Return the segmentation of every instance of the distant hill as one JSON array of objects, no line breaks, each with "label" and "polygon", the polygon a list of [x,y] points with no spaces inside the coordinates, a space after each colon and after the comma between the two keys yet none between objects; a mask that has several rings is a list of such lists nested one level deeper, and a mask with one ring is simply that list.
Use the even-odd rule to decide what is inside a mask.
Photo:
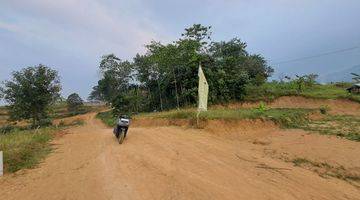
[{"label": "distant hill", "polygon": [[351,73],[355,73],[360,74],[360,65],[356,65],[356,66],[338,71],[329,73],[328,74],[320,75],[319,80],[319,81],[324,83],[333,82],[342,82],[340,81],[353,82]]}]

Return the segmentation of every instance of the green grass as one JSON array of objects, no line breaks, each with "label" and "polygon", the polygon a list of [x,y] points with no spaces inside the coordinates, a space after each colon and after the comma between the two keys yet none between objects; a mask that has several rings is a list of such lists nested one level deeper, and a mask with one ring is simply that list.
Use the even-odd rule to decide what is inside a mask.
[{"label": "green grass", "polygon": [[108,126],[113,127],[116,123],[116,118],[113,114],[112,111],[108,111],[104,112],[100,112],[95,116]]},{"label": "green grass", "polygon": [[360,142],[360,117],[358,116],[340,115],[324,115],[326,116],[322,119],[314,120],[310,120],[309,123],[299,125],[298,128],[303,128],[301,129],[317,132],[321,134],[328,135],[333,135],[351,140]]},{"label": "green grass", "polygon": [[252,86],[250,85],[246,87],[247,94],[244,98],[245,101],[272,101],[282,96],[302,96],[307,98],[324,99],[347,99],[358,102],[360,103],[360,95],[356,94],[351,94],[347,92],[346,88],[352,84],[348,83],[339,84],[315,85],[306,87],[299,93],[296,88],[297,87],[293,83],[289,83],[269,82],[271,83],[266,83],[260,86]]},{"label": "green grass", "polygon": [[10,173],[15,172],[21,169],[26,168],[31,168],[35,167],[38,163],[50,153],[52,149],[49,143],[53,138],[56,131],[72,126],[79,126],[84,124],[84,121],[79,119],[80,120],[75,120],[69,124],[59,124],[59,126],[51,126],[38,129],[32,129],[28,127],[5,126],[0,128],[0,151],[4,151],[4,164],[5,172]]},{"label": "green grass", "polygon": [[43,128],[36,130],[14,130],[9,133],[5,134],[0,134],[0,149],[4,154],[4,170],[9,173],[17,171],[24,168],[32,168],[38,164],[46,155],[50,153],[52,149],[49,142],[54,136],[54,132],[58,129],[53,128]]}]

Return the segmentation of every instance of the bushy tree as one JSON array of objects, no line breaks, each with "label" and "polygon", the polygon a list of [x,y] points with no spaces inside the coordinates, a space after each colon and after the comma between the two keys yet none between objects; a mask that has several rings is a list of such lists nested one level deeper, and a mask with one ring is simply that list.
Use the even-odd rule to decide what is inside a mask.
[{"label": "bushy tree", "polygon": [[130,62],[121,60],[112,54],[103,56],[99,66],[102,78],[98,81],[98,85],[94,87],[88,99],[99,100],[103,100],[110,103],[118,94],[119,92],[123,92],[127,90],[129,84],[131,79],[132,65]]},{"label": "bushy tree", "polygon": [[83,105],[83,101],[80,96],[76,93],[73,93],[69,95],[66,101],[67,103],[67,107],[69,112],[71,112],[75,113],[81,111],[81,108],[82,110],[84,103]]},{"label": "bushy tree", "polygon": [[[93,87],[92,97],[101,98],[113,105],[117,112],[121,110],[142,111],[148,111],[178,108],[182,106],[196,105],[198,92],[198,70],[199,64],[201,64],[210,87],[209,96],[210,103],[216,103],[225,102],[233,100],[242,100],[245,94],[245,85],[250,84],[257,86],[264,83],[273,71],[266,61],[261,55],[248,53],[246,49],[246,43],[237,38],[227,41],[214,42],[211,38],[211,27],[204,26],[200,24],[196,24],[186,29],[179,39],[168,44],[162,44],[159,42],[153,41],[146,45],[147,52],[143,55],[137,54],[131,63],[127,61],[122,61],[112,54],[103,57],[99,68],[102,73],[102,77],[97,86]],[[134,102],[141,102],[139,106],[134,106]],[[135,94],[133,85],[136,85],[137,91]]]},{"label": "bushy tree", "polygon": [[48,110],[50,105],[60,96],[59,94],[61,87],[59,77],[57,71],[41,64],[34,67],[28,67],[12,73],[12,80],[5,81],[4,86],[1,88],[4,98],[9,105],[9,109],[10,119],[12,120],[31,119],[34,125],[40,124],[48,118]]},{"label": "bushy tree", "polygon": [[293,84],[295,87],[298,93],[304,92],[303,91],[306,87],[309,88],[313,87],[316,83],[317,84],[316,80],[318,76],[317,74],[308,74],[304,75],[295,75],[295,77],[292,81],[290,77],[285,77],[289,80],[291,80],[290,84]]}]

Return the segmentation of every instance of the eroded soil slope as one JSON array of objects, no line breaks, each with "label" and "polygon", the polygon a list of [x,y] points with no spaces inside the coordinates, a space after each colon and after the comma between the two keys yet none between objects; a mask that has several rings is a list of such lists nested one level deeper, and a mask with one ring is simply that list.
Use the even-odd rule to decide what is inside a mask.
[{"label": "eroded soil slope", "polygon": [[[292,96],[285,96],[274,100],[274,101],[267,104],[268,107],[275,108],[306,108],[315,109],[319,108],[323,106],[327,106],[330,110],[329,111],[330,114],[347,115],[360,115],[360,103],[344,99],[314,99],[302,97]],[[244,108],[255,107],[259,106],[259,103],[234,103],[226,106],[232,108]]]}]

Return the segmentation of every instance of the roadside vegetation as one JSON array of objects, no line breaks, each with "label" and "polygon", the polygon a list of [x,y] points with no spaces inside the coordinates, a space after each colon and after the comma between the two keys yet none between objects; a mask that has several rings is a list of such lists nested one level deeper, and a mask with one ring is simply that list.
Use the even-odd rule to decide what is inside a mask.
[{"label": "roadside vegetation", "polygon": [[112,111],[108,111],[104,112],[100,112],[95,116],[108,126],[111,127],[113,127],[116,123],[116,117],[113,113]]},{"label": "roadside vegetation", "polygon": [[270,102],[282,96],[302,96],[307,98],[322,99],[348,99],[360,103],[360,94],[353,94],[349,93],[346,89],[351,86],[351,83],[345,83],[323,84],[325,85],[315,83],[310,85],[308,84],[302,87],[303,88],[299,92],[297,84],[296,79],[291,81],[286,82],[274,81],[265,83],[260,86],[248,85],[246,88],[246,94],[244,98],[245,101],[263,101]]},{"label": "roadside vegetation", "polygon": [[318,162],[314,161],[304,158],[297,158],[290,160],[285,160],[288,162],[292,162],[295,166],[307,169],[312,171],[316,173],[320,176],[325,178],[330,177],[332,177],[346,181],[354,186],[359,188],[360,186],[360,175],[358,172],[347,169],[343,166],[334,166],[329,164],[325,162]]},{"label": "roadside vegetation", "polygon": [[6,173],[10,173],[15,172],[21,169],[28,168],[32,168],[36,166],[45,156],[52,151],[53,147],[49,142],[55,137],[57,133],[65,128],[72,126],[79,126],[84,124],[84,120],[76,119],[68,123],[64,123],[60,122],[57,126],[49,126],[36,129],[33,129],[31,125],[25,126],[21,126],[7,125],[0,127],[0,151],[3,151],[4,155],[4,168]]},{"label": "roadside vegetation", "polygon": [[360,117],[358,116],[340,115],[325,115],[323,118],[314,120],[309,120],[308,123],[304,124],[298,124],[297,127],[306,130],[326,135],[334,135],[339,137],[343,137],[347,139],[360,142]]},{"label": "roadside vegetation", "polygon": [[61,88],[60,79],[57,71],[41,64],[37,66],[29,67],[12,73],[12,78],[4,82],[0,87],[0,97],[4,99],[8,106],[0,106],[0,149],[4,154],[4,160],[5,172],[14,172],[24,168],[31,168],[40,162],[52,150],[50,142],[55,135],[55,133],[68,126],[82,125],[85,121],[78,119],[64,121],[60,120],[56,125],[53,125],[53,119],[59,119],[85,113],[90,111],[102,109],[98,107],[85,106],[78,94],[74,93],[70,95],[66,101],[59,101]]},{"label": "roadside vegetation", "polygon": [[54,132],[59,130],[53,127],[49,127],[47,128],[43,128],[36,130],[12,130],[4,134],[0,134],[0,149],[4,154],[4,169],[5,173],[15,172],[21,169],[26,168],[31,168],[37,165],[47,154],[51,152],[52,148],[49,142],[54,136]]}]

